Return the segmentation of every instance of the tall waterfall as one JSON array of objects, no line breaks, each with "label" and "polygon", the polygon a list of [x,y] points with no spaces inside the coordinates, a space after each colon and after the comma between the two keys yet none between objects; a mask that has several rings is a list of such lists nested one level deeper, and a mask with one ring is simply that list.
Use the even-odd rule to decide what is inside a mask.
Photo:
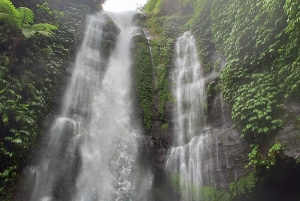
[{"label": "tall waterfall", "polygon": [[170,176],[173,185],[178,185],[174,188],[179,190],[181,192],[177,192],[182,198],[182,200],[189,201],[201,200],[201,190],[203,186],[203,182],[212,180],[211,167],[217,164],[211,159],[212,151],[209,146],[212,144],[213,138],[209,128],[206,128],[205,121],[204,105],[205,103],[205,89],[203,71],[201,64],[198,60],[195,40],[190,32],[186,32],[177,40],[176,47],[176,51],[177,57],[174,70],[172,74],[173,86],[173,92],[175,99],[174,124],[175,136],[174,145],[171,149],[166,163],[166,168]]},{"label": "tall waterfall", "polygon": [[82,46],[77,56],[71,81],[67,91],[60,117],[55,120],[49,133],[46,137],[46,147],[36,163],[26,168],[27,177],[25,181],[27,188],[26,192],[21,192],[22,200],[41,201],[71,200],[78,201],[147,200],[147,191],[151,187],[152,177],[151,173],[139,165],[137,160],[139,147],[138,143],[142,140],[140,127],[135,125],[132,113],[133,109],[131,92],[132,88],[132,82],[130,76],[130,69],[131,61],[129,53],[131,38],[136,28],[131,23],[134,13],[108,13],[121,30],[116,47],[112,54],[105,71],[100,69],[102,62],[100,51],[102,28],[106,18],[101,14],[94,15],[88,17],[86,31]]}]

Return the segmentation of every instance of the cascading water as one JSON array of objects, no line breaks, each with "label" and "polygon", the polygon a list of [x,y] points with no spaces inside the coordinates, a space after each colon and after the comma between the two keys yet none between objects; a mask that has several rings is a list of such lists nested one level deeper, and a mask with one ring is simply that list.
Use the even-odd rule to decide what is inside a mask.
[{"label": "cascading water", "polygon": [[18,193],[23,198],[18,200],[44,201],[67,200],[85,201],[138,200],[148,200],[147,190],[151,187],[152,177],[151,173],[139,165],[137,160],[139,147],[137,142],[142,141],[139,128],[134,122],[132,113],[133,109],[131,94],[132,83],[130,76],[130,69],[131,61],[129,52],[130,46],[130,40],[136,28],[131,23],[134,13],[108,13],[121,30],[116,47],[111,56],[105,73],[101,64],[100,47],[101,43],[102,25],[106,22],[103,14],[89,16],[85,36],[81,49],[78,53],[70,85],[67,91],[60,117],[56,119],[46,139],[49,142],[37,164],[28,167],[25,172],[27,175],[25,181],[27,188],[26,192]]},{"label": "cascading water", "polygon": [[173,92],[176,98],[177,104],[175,113],[176,121],[176,127],[177,145],[183,145],[190,141],[194,136],[198,134],[199,129],[203,129],[205,124],[204,113],[204,109],[205,91],[204,85],[203,70],[199,61],[197,57],[197,52],[194,39],[190,32],[186,32],[183,36],[179,38],[176,44],[176,55],[177,53],[176,68],[173,74],[173,79],[174,83]]},{"label": "cascading water", "polygon": [[175,138],[173,145],[175,146],[170,149],[168,158],[166,163],[166,167],[171,179],[176,177],[177,184],[173,180],[173,185],[178,185],[174,189],[181,189],[178,193],[184,201],[201,200],[201,190],[204,181],[212,181],[212,167],[218,165],[219,161],[212,161],[212,151],[211,146],[216,137],[214,137],[210,129],[206,127],[205,120],[204,106],[205,102],[205,86],[202,66],[198,60],[195,40],[190,32],[186,32],[177,40],[176,49],[177,58],[172,76],[173,84],[173,92],[176,101],[175,104],[177,105],[174,112]]}]

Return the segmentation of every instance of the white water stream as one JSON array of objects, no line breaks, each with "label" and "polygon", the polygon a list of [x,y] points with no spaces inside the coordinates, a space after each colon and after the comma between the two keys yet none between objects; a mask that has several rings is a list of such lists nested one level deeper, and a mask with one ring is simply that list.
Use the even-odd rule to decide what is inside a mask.
[{"label": "white water stream", "polygon": [[142,141],[140,128],[134,124],[131,92],[132,88],[132,81],[130,75],[131,60],[130,55],[130,41],[136,28],[131,23],[134,12],[128,13],[109,14],[121,30],[116,47],[109,60],[106,72],[101,69],[101,61],[100,50],[102,27],[106,20],[102,13],[88,17],[86,31],[83,43],[76,60],[71,82],[67,91],[61,114],[54,122],[47,138],[48,144],[38,163],[27,168],[27,176],[26,183],[29,187],[26,193],[22,195],[24,200],[37,201],[54,201],[58,200],[71,201],[107,201],[116,200],[120,201],[135,200],[148,200],[147,192],[151,186],[152,176],[150,172],[139,165],[138,161],[139,141]]},{"label": "white water stream", "polygon": [[212,151],[218,152],[218,146],[215,150],[211,150],[211,146],[215,140],[219,140],[212,134],[210,129],[206,127],[205,120],[205,111],[204,107],[205,101],[205,79],[203,75],[203,69],[198,59],[195,41],[190,32],[186,32],[177,40],[176,47],[176,51],[177,57],[174,70],[172,75],[173,85],[173,93],[175,97],[177,107],[174,112],[175,130],[174,137],[175,135],[174,146],[170,150],[166,164],[166,168],[169,173],[171,178],[175,176],[179,182],[179,186],[180,192],[176,192],[181,196],[182,200],[188,201],[201,200],[201,189],[203,185],[203,181],[213,180],[211,172],[212,167],[216,164],[219,165],[218,156],[216,162],[212,160]]}]

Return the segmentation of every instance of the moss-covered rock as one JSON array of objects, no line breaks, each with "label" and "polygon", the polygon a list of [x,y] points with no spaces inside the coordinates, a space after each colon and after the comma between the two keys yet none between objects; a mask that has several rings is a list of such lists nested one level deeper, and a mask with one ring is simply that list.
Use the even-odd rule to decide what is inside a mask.
[{"label": "moss-covered rock", "polygon": [[103,31],[102,35],[101,48],[101,53],[105,61],[107,61],[113,49],[115,48],[116,44],[116,39],[119,34],[121,30],[120,29],[110,17],[111,16],[105,15],[102,16],[106,19],[105,23],[102,26],[102,31]]},{"label": "moss-covered rock", "polygon": [[132,60],[133,61],[132,66],[133,75],[135,88],[137,93],[138,98],[138,102],[141,109],[139,113],[143,120],[144,128],[149,131],[153,122],[153,115],[152,111],[153,105],[153,88],[152,84],[153,70],[150,51],[147,38],[142,34],[137,34],[132,40],[132,46],[131,50]]}]

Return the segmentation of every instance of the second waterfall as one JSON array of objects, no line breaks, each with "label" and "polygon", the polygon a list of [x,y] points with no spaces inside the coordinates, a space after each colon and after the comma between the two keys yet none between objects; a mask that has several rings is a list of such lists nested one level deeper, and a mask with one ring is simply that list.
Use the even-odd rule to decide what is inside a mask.
[{"label": "second waterfall", "polygon": [[175,68],[172,73],[173,89],[173,95],[175,99],[174,120],[174,135],[173,146],[169,151],[169,155],[166,163],[166,167],[172,185],[176,192],[181,198],[180,200],[191,201],[197,201],[202,200],[204,183],[213,184],[214,177],[212,169],[217,168],[218,162],[212,160],[212,153],[211,146],[214,140],[210,128],[206,126],[205,119],[205,81],[203,69],[198,57],[195,41],[190,32],[186,32],[177,40],[176,47],[176,52],[177,56],[175,62]]}]

